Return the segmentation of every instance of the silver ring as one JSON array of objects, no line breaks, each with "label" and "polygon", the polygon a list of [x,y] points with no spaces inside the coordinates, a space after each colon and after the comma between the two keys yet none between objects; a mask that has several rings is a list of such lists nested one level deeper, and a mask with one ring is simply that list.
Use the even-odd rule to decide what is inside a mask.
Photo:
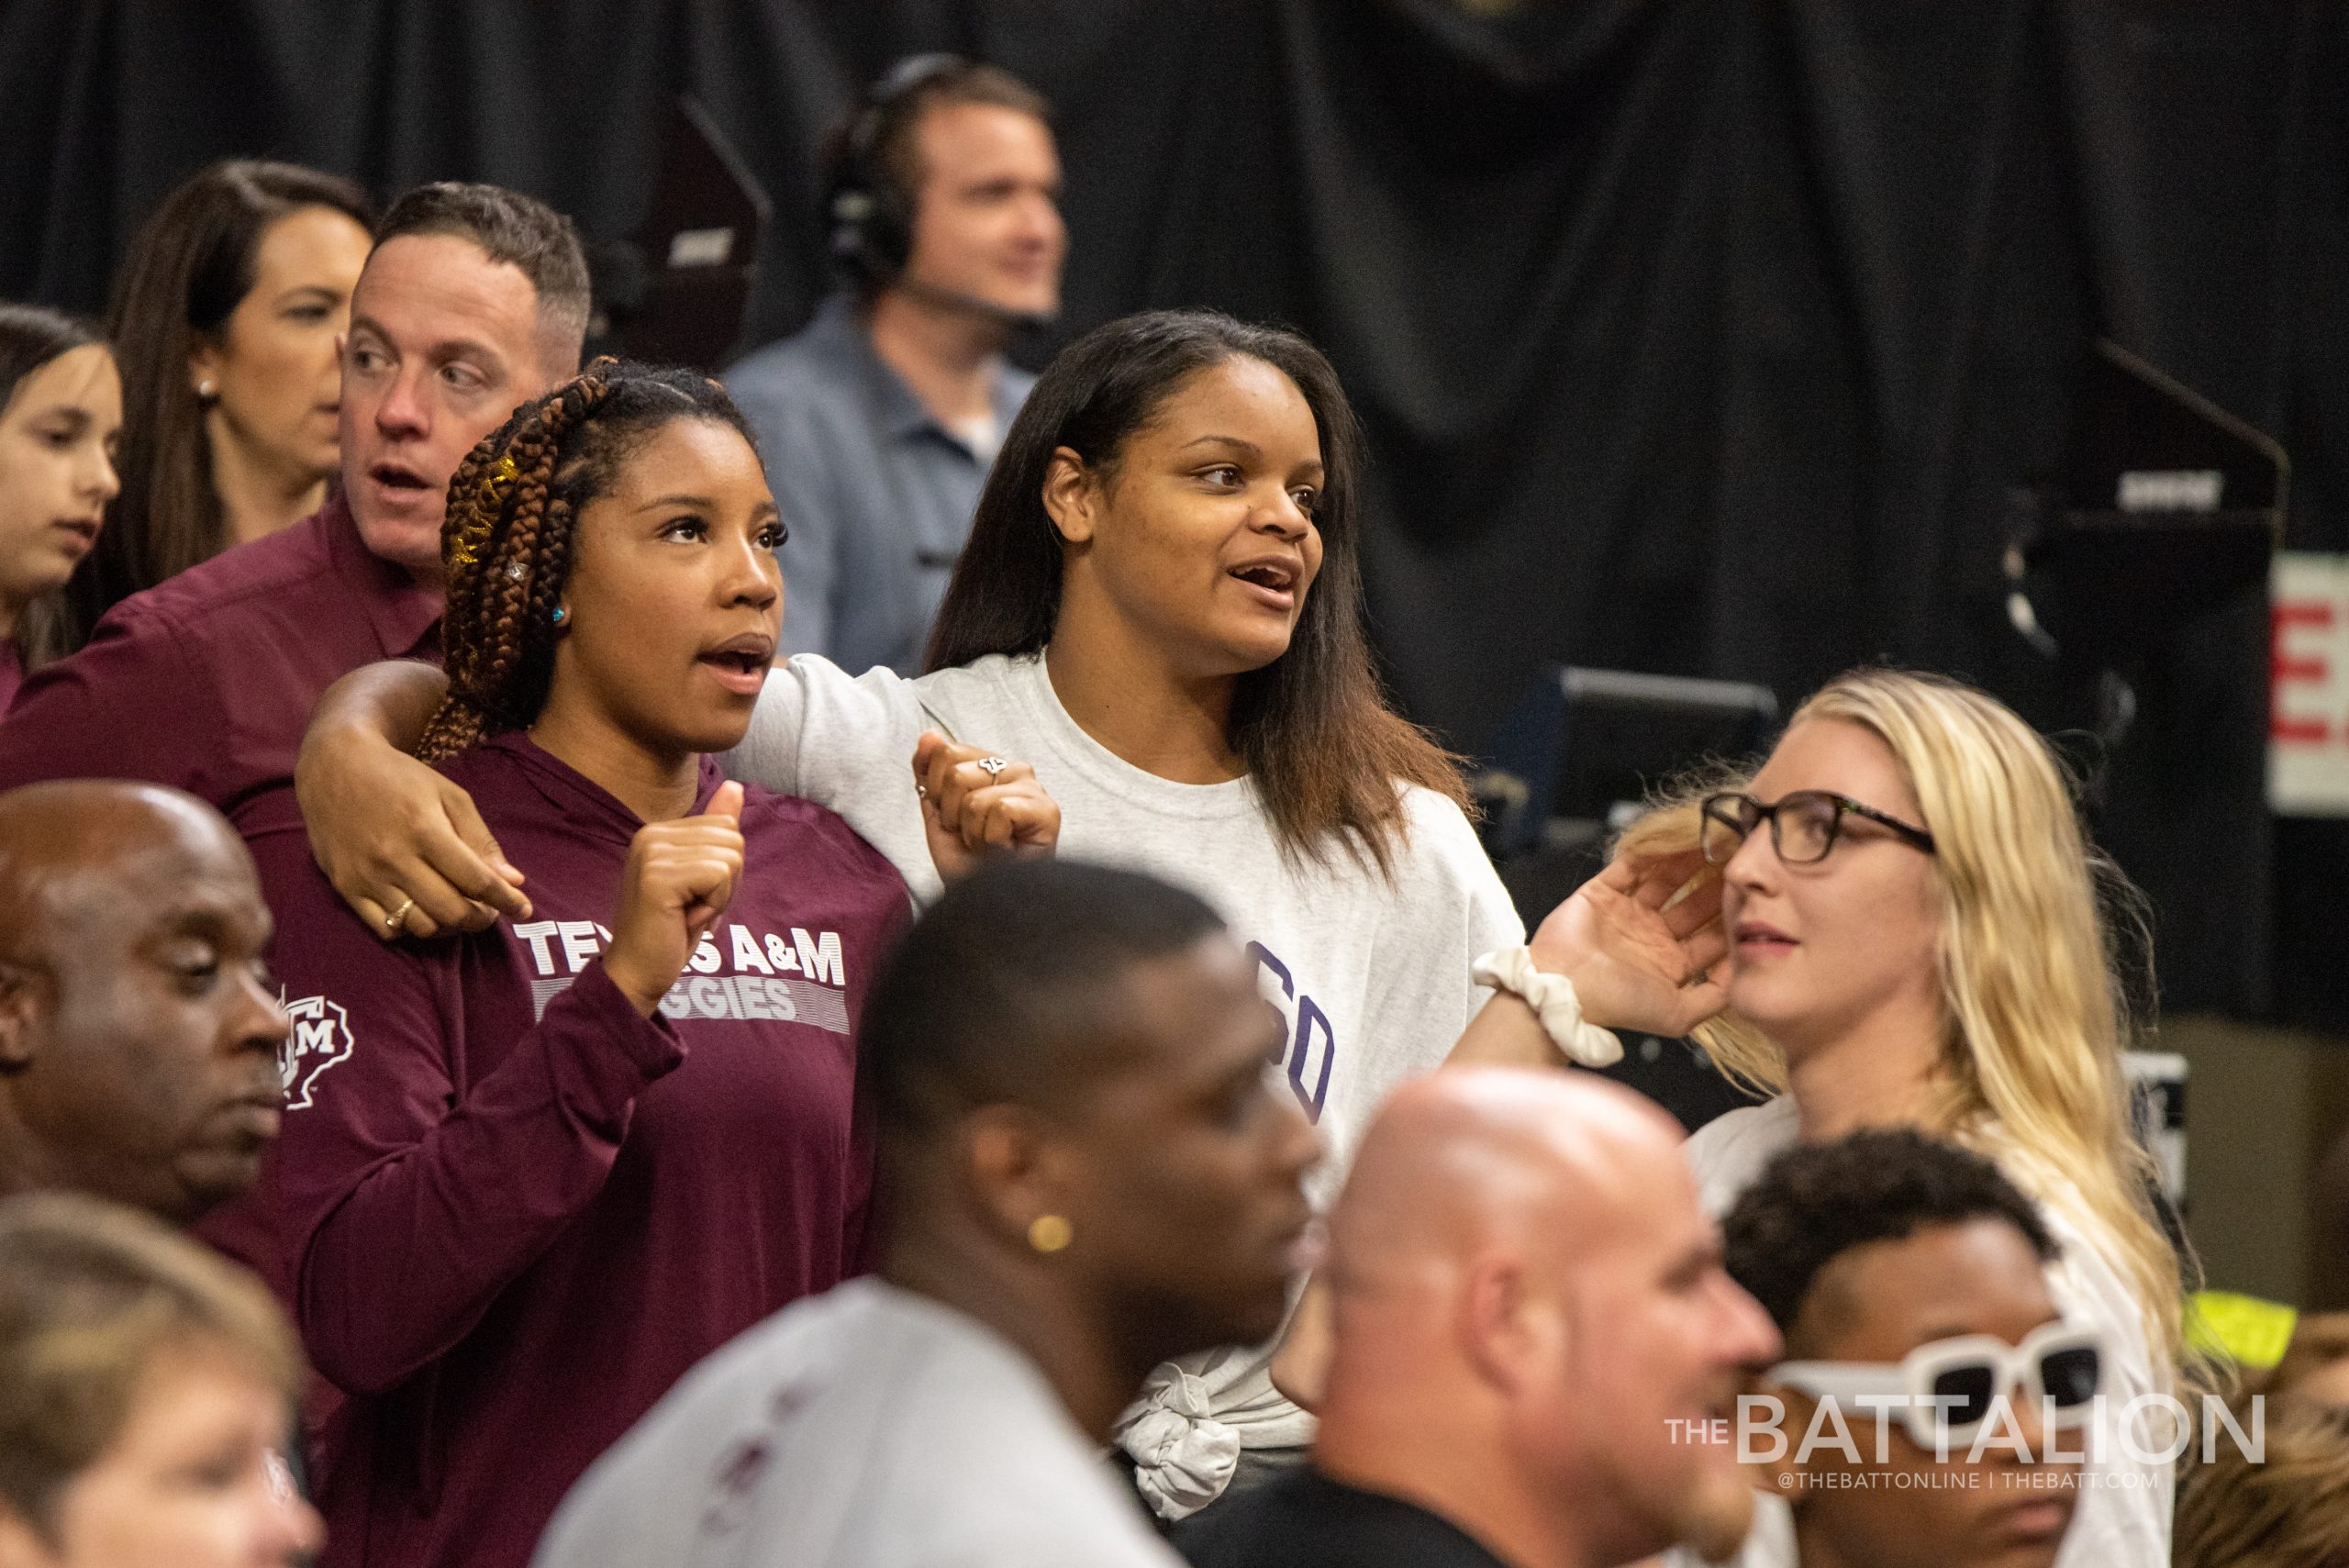
[{"label": "silver ring", "polygon": [[990,756],[978,760],[974,764],[987,773],[992,781],[1011,765],[1007,760],[996,756]]},{"label": "silver ring", "polygon": [[386,932],[396,932],[403,929],[406,918],[416,904],[415,897],[406,897],[401,906],[385,918]]}]

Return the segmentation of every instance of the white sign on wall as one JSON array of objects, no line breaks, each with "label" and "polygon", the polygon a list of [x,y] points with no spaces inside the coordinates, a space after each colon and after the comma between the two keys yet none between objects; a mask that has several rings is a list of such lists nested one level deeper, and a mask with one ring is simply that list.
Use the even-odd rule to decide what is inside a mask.
[{"label": "white sign on wall", "polygon": [[2306,552],[2280,552],[2275,557],[2271,580],[2271,704],[2268,788],[2270,806],[2278,814],[2293,816],[2349,816],[2349,556]]}]

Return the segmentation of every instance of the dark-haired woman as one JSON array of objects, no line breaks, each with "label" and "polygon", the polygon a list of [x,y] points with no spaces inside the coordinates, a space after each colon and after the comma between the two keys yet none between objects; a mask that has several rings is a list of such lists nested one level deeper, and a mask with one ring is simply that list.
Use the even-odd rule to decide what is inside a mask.
[{"label": "dark-haired woman", "polygon": [[519,413],[473,451],[452,481],[444,536],[448,691],[421,751],[474,799],[492,831],[530,867],[531,916],[454,942],[384,942],[342,905],[315,869],[291,817],[254,842],[280,925],[273,958],[301,1030],[287,1062],[288,1109],[273,1189],[297,1319],[317,1367],[346,1396],[324,1442],[322,1496],[338,1560],[391,1568],[519,1565],[565,1489],[695,1361],[772,1311],[857,1272],[863,1258],[871,1151],[852,1118],[854,1019],[874,965],[909,917],[906,885],[884,858],[822,806],[722,781],[711,755],[740,741],[769,670],[783,604],[774,550],[784,532],[748,432],[722,390],[696,375],[605,363]]},{"label": "dark-haired woman", "polygon": [[4,710],[28,670],[66,652],[61,589],[101,536],[107,504],[119,489],[113,458],[122,422],[121,385],[112,353],[91,332],[69,318],[39,307],[0,304],[0,710]]},{"label": "dark-haired woman", "polygon": [[[878,669],[854,680],[821,659],[795,658],[769,685],[733,772],[832,805],[927,894],[923,818],[898,780],[918,734],[933,728],[1018,749],[1063,809],[1063,852],[1150,872],[1208,895],[1247,944],[1289,1026],[1279,1063],[1336,1156],[1315,1176],[1316,1198],[1329,1196],[1372,1109],[1400,1078],[1438,1064],[1483,999],[1469,975],[1476,956],[1523,942],[1522,925],[1467,823],[1454,761],[1384,704],[1364,632],[1357,539],[1363,457],[1356,422],[1327,360],[1302,338],[1205,312],[1129,317],[1087,333],[1050,364],[1007,436],[918,681]],[[1161,1369],[1119,1436],[1146,1496],[1168,1518],[1194,1512],[1231,1483],[1294,1457],[1310,1435],[1309,1418],[1272,1387],[1264,1347],[1198,1356]],[[420,864],[414,847],[382,841],[385,792],[422,795],[432,784],[404,776],[383,736],[414,724],[432,675],[377,670],[330,696],[310,744],[303,792],[322,862],[353,899],[391,895],[376,866]],[[448,857],[460,877],[489,875],[484,862]]]},{"label": "dark-haired woman", "polygon": [[369,250],[374,207],[360,186],[340,177],[284,163],[238,160],[207,166],[173,191],[141,228],[117,278],[106,329],[121,358],[127,418],[122,450],[122,491],[100,544],[70,589],[76,645],[111,606],[228,548],[290,526],[319,508],[337,462],[340,372],[335,344],[348,326],[351,294]]}]

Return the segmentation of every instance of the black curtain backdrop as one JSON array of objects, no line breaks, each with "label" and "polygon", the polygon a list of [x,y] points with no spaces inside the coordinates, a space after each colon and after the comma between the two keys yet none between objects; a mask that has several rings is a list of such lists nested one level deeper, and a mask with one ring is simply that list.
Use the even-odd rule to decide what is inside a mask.
[{"label": "black curtain backdrop", "polygon": [[[1380,641],[1407,708],[1473,748],[1544,661],[1762,680],[1789,703],[1838,670],[1869,659],[1933,666],[1980,680],[2052,731],[2094,723],[2093,682],[2039,662],[2006,626],[1998,566],[2011,492],[2052,470],[2087,339],[2101,331],[2287,442],[2295,459],[2293,545],[2349,549],[2349,8],[2322,0],[1542,0],[1510,7],[1433,0],[430,0],[6,1],[0,30],[0,295],[95,310],[128,235],[175,181],[214,157],[272,154],[355,174],[384,194],[429,177],[493,179],[542,195],[607,238],[642,217],[666,100],[696,94],[764,179],[776,205],[751,341],[795,328],[822,288],[813,149],[856,88],[899,53],[942,47],[988,57],[1036,83],[1057,103],[1074,243],[1063,336],[1134,307],[1203,304],[1301,327],[1335,358],[1374,434],[1377,491],[1366,549]],[[2154,896],[2168,1005],[2349,1021],[2343,829],[2270,821],[2262,802],[2266,677],[2265,604],[2253,596],[2189,623],[2138,673],[2139,723],[2117,751],[2069,741],[2093,776],[2099,833]]]}]

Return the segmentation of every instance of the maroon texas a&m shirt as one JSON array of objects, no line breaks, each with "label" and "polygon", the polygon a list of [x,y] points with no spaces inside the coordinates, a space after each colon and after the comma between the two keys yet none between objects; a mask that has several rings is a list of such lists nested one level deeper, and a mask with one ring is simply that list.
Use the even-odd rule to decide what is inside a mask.
[{"label": "maroon texas a&m shirt", "polygon": [[129,778],[173,785],[205,799],[243,828],[246,804],[292,782],[295,755],[317,699],[331,682],[365,664],[401,656],[438,661],[439,596],[417,584],[404,569],[370,553],[339,493],[316,514],[286,529],[222,553],[117,605],[102,618],[83,650],[26,676],[0,723],[0,789],[58,777]]},{"label": "maroon texas a&m shirt", "polygon": [[[317,1367],[350,1397],[328,1423],[317,1494],[328,1525],[328,1566],[520,1568],[567,1488],[698,1359],[785,1305],[862,1269],[873,1153],[853,1112],[854,1020],[876,965],[910,918],[907,890],[886,861],[828,809],[752,788],[744,802],[745,869],[739,891],[652,1019],[639,1017],[601,969],[636,817],[612,796],[517,732],[484,743],[444,766],[528,876],[533,917],[452,941],[379,943],[313,866],[297,820],[253,838],[279,927],[273,955],[295,1027],[284,1065],[289,1102],[272,1184],[301,1335]],[[721,780],[706,760],[697,812]]]}]

